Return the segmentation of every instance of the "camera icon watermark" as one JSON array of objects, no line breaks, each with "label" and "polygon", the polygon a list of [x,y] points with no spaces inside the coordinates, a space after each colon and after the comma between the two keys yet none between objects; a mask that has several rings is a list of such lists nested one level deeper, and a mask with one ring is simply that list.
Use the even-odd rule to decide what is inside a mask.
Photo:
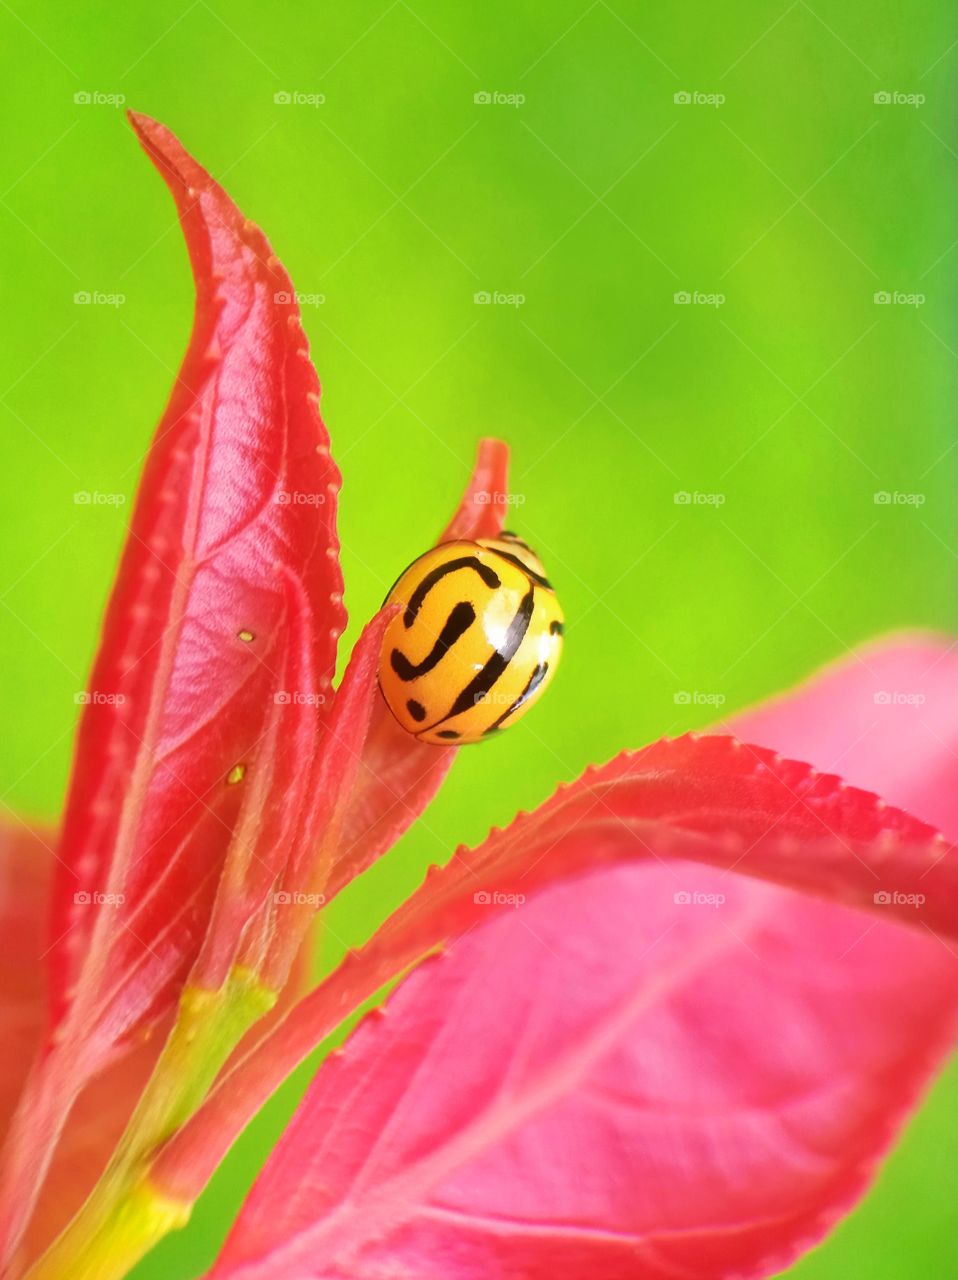
[{"label": "camera icon watermark", "polygon": [[923,293],[912,293],[896,290],[880,290],[873,294],[874,305],[889,306],[907,306],[916,308],[924,305],[927,299]]},{"label": "camera icon watermark", "polygon": [[924,693],[893,690],[879,690],[873,696],[873,702],[879,706],[899,706],[920,707],[926,704],[927,699]]},{"label": "camera icon watermark", "polygon": [[76,291],[73,295],[73,305],[88,306],[106,306],[116,308],[123,306],[127,299],[125,294],[114,292],[90,291]]},{"label": "camera icon watermark", "polygon": [[673,496],[674,505],[689,506],[702,506],[718,508],[724,505],[726,501],[726,495],[722,493],[714,493],[698,491],[678,491]]},{"label": "camera icon watermark", "polygon": [[479,291],[473,294],[473,301],[475,305],[509,306],[517,308],[525,304],[526,298],[525,294],[496,291]]},{"label": "camera icon watermark", "polygon": [[295,303],[301,307],[309,306],[316,307],[324,305],[326,301],[326,294],[285,291],[279,291],[273,294],[273,304],[287,306]]},{"label": "camera icon watermark", "polygon": [[472,896],[475,905],[511,906],[517,908],[526,902],[526,895],[519,893],[506,893],[498,891],[478,891]]},{"label": "camera icon watermark", "polygon": [[126,896],[122,893],[105,893],[98,891],[81,891],[74,892],[73,899],[74,904],[82,906],[108,906],[117,907],[125,904]]},{"label": "camera icon watermark", "polygon": [[484,490],[476,492],[473,500],[477,505],[508,506],[523,506],[527,500],[525,494],[513,492],[506,493]]},{"label": "camera icon watermark", "polygon": [[109,106],[115,109],[122,107],[126,102],[126,96],[121,93],[106,93],[99,91],[78,91],[73,94],[73,101],[75,105]]},{"label": "camera icon watermark", "polygon": [[727,899],[725,894],[698,891],[678,890],[673,895],[673,902],[677,905],[709,906],[715,908],[724,905]]},{"label": "camera icon watermark", "polygon": [[278,91],[273,94],[273,104],[278,105],[306,106],[316,108],[326,103],[326,95],[322,93],[293,90],[294,91]]},{"label": "camera icon watermark", "polygon": [[873,94],[873,102],[877,105],[894,105],[911,107],[916,109],[924,105],[927,100],[925,95],[920,93],[906,93],[898,91],[878,91]]},{"label": "camera icon watermark", "polygon": [[473,94],[473,102],[477,105],[502,105],[516,108],[520,107],[527,101],[524,94],[516,92],[507,93],[498,91],[480,91]]},{"label": "camera icon watermark", "polygon": [[321,693],[298,691],[281,690],[273,694],[273,701],[275,705],[284,706],[288,705],[318,707],[325,705],[326,699],[325,695]]},{"label": "camera icon watermark", "polygon": [[673,101],[674,105],[693,106],[708,106],[716,109],[725,104],[726,98],[725,94],[714,92],[690,91],[678,91],[673,94]]},{"label": "camera icon watermark", "polygon": [[674,705],[687,706],[702,706],[714,708],[723,706],[727,700],[726,695],[716,692],[707,692],[695,690],[681,690],[675,692],[673,696]]},{"label": "camera icon watermark", "polygon": [[880,890],[873,895],[873,900],[876,905],[910,906],[917,909],[927,903],[926,895],[919,893],[905,893],[896,891]]},{"label": "camera icon watermark", "polygon": [[886,506],[901,506],[918,508],[924,505],[926,501],[926,495],[918,492],[886,491],[879,491],[873,494],[873,501],[875,505]]},{"label": "camera icon watermark", "polygon": [[110,693],[99,691],[84,691],[75,692],[73,700],[75,705],[84,706],[123,706],[126,701],[125,695],[120,693]]},{"label": "camera icon watermark", "polygon": [[327,499],[326,494],[307,491],[296,491],[277,490],[272,498],[275,505],[284,506],[319,507],[325,505]]},{"label": "camera icon watermark", "polygon": [[73,495],[73,504],[80,506],[108,506],[119,507],[125,505],[127,499],[125,494],[96,491],[76,491]]},{"label": "camera icon watermark", "polygon": [[715,308],[725,305],[727,300],[725,294],[697,291],[681,290],[673,294],[673,305],[694,306],[709,306]]}]

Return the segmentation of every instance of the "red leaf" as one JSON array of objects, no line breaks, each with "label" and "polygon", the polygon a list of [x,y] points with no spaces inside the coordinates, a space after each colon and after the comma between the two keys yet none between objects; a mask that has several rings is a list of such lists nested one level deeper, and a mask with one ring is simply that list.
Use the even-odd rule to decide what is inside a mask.
[{"label": "red leaf", "polygon": [[330,875],[359,770],[370,719],[380,703],[377,676],[385,629],[397,610],[397,605],[380,611],[365,627],[353,651],[346,671],[336,694],[309,790],[317,799],[309,823],[308,838],[301,841],[276,882],[276,889],[257,930],[247,939],[237,962],[256,971],[267,988],[280,989],[320,903],[326,900]]},{"label": "red leaf", "polygon": [[[46,1021],[46,996],[42,954],[46,946],[43,927],[47,911],[54,859],[51,832],[35,832],[21,825],[0,828],[0,1032],[5,1050],[0,1066],[0,1128],[6,1129],[32,1059],[40,1045]],[[147,1046],[125,1057],[84,1095],[69,1123],[52,1169],[42,1209],[33,1219],[27,1251],[32,1257],[54,1236],[86,1195],[105,1164],[115,1140],[131,1111],[156,1048]]]},{"label": "red leaf", "polygon": [[508,481],[509,450],[505,443],[495,438],[485,438],[480,441],[472,475],[459,507],[439,539],[440,543],[462,539],[496,538],[502,532],[509,494]]},{"label": "red leaf", "polygon": [[31,1061],[40,1044],[44,1025],[44,988],[42,954],[45,947],[43,925],[47,908],[53,859],[49,832],[36,832],[21,824],[0,827],[0,1037],[5,1048],[0,1063],[0,1130],[6,1130]]},{"label": "red leaf", "polygon": [[335,534],[335,497],[339,482],[317,406],[318,391],[289,279],[261,234],[163,126],[136,115],[133,125],[176,198],[196,280],[197,300],[193,335],[174,391],[150,452],[91,683],[97,694],[117,695],[113,703],[91,702],[81,727],[60,849],[68,868],[57,880],[53,982],[58,1002],[85,960],[95,914],[74,903],[75,891],[103,892],[109,883],[126,895],[127,907],[114,928],[113,974],[143,962],[156,938],[181,950],[187,965],[202,935],[208,900],[234,826],[244,788],[226,783],[234,765],[249,767],[287,660],[291,609],[299,609],[306,658],[318,685],[329,685],[343,616]]},{"label": "red leaf", "polygon": [[[495,905],[475,901],[475,894],[526,894],[597,867],[621,861],[694,859],[871,908],[878,918],[905,920],[921,930],[940,930],[944,955],[949,955],[944,935],[958,936],[958,860],[934,829],[831,776],[728,738],[690,738],[661,743],[592,771],[474,851],[462,849],[446,868],[432,870],[424,884],[375,936],[292,1011],[271,1038],[224,1079],[203,1108],[161,1155],[155,1171],[158,1186],[188,1200],[202,1187],[238,1131],[281,1080],[347,1013],[410,965],[497,914]],[[677,861],[674,892],[693,891],[708,874]],[[906,899],[883,902],[883,894],[923,894],[920,910]],[[853,739],[846,759],[855,767]],[[798,698],[817,697],[814,686]],[[508,904],[498,914],[513,914]]]},{"label": "red leaf", "polygon": [[[456,748],[435,746],[416,740],[397,723],[377,691],[362,749],[362,760],[332,875],[326,891],[330,898],[387,850],[428,806],[458,753]],[[501,531],[508,493],[508,448],[502,441],[487,438],[480,441],[473,473],[456,513],[438,541],[498,536]]]},{"label": "red leaf", "polygon": [[[289,863],[278,885],[275,912],[265,914],[240,960],[260,972],[268,985],[281,985],[289,959],[311,916],[318,894],[327,902],[399,837],[431,801],[456,753],[417,742],[397,724],[379,693],[378,672],[386,616],[382,611],[364,628],[336,696],[308,792],[320,799],[311,823],[314,839],[299,840],[300,856]],[[474,470],[458,509],[442,538],[494,535],[499,532],[507,494],[508,449],[501,441],[481,440]],[[264,962],[256,948],[264,948],[267,957]],[[273,927],[280,916],[283,927]]]},{"label": "red leaf", "polygon": [[[47,1011],[42,952],[46,945],[43,931],[54,859],[50,832],[34,832],[21,824],[16,827],[0,827],[0,1032],[5,1050],[0,1066],[0,1128],[6,1129],[32,1058],[40,1044]],[[65,1127],[45,1185],[45,1193],[26,1235],[23,1256],[37,1257],[79,1208],[104,1168],[116,1142],[130,1116],[164,1038],[160,1033],[124,1056],[93,1081],[81,1095]],[[306,964],[280,1000],[288,1008],[293,995],[303,992]],[[279,1015],[276,1009],[255,1030],[262,1036]]]},{"label": "red leaf", "polygon": [[[469,1280],[502,1275],[559,1280],[593,1280],[594,1276],[662,1280],[769,1275],[825,1230],[859,1191],[946,1043],[958,996],[958,965],[937,943],[892,924],[869,925],[858,913],[710,871],[648,865],[602,871],[554,888],[470,934],[445,958],[422,967],[323,1069],[259,1180],[212,1275],[247,1280],[299,1277]],[[674,904],[677,883],[726,896],[720,908]]]},{"label": "red leaf", "polygon": [[[66,1111],[81,1085],[135,1029],[156,1021],[169,1009],[203,939],[226,850],[239,842],[249,867],[269,849],[278,862],[303,804],[321,724],[315,701],[329,686],[344,615],[334,522],[339,481],[318,409],[318,387],[289,278],[260,232],[165,128],[138,115],[132,123],[176,199],[196,282],[196,314],[189,349],[149,455],[81,724],[61,841],[54,907],[51,981],[53,1014],[62,1021],[55,1046],[26,1094],[9,1142],[0,1230],[15,1239]],[[263,886],[240,879],[250,909]],[[96,908],[95,895],[105,893],[122,904]],[[305,696],[278,706],[280,692]]]}]

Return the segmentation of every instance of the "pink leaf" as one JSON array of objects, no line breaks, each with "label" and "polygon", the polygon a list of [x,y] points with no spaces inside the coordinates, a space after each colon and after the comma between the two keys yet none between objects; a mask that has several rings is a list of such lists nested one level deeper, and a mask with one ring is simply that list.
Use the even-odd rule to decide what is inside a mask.
[{"label": "pink leaf", "polygon": [[[552,888],[465,936],[447,957],[424,965],[322,1070],[253,1193],[212,1275],[238,1280],[274,1280],[289,1276],[360,1280],[472,1280],[495,1275],[588,1280],[598,1276],[659,1280],[771,1274],[827,1229],[861,1189],[950,1038],[958,994],[958,963],[939,943],[890,923],[874,925],[858,913],[712,871],[680,865],[607,869]],[[718,906],[675,903],[677,886],[721,899]]]},{"label": "pink leaf", "polygon": [[[831,776],[729,739],[693,738],[664,742],[596,769],[475,850],[460,849],[447,868],[432,870],[420,890],[390,918],[372,940],[291,1011],[272,1036],[228,1075],[191,1123],[162,1152],[155,1170],[156,1182],[171,1194],[191,1199],[203,1185],[237,1133],[280,1081],[349,1011],[406,968],[496,914],[513,915],[513,908],[475,899],[475,895],[526,894],[614,861],[699,860],[768,880],[805,887],[814,894],[869,907],[875,919],[907,921],[923,936],[938,930],[940,940],[929,939],[947,958],[958,931],[958,860],[934,829]],[[675,861],[675,893],[692,892],[709,873]],[[853,739],[848,742],[847,764],[859,775]],[[796,702],[818,698],[815,684],[796,695]],[[908,897],[914,893],[926,898],[919,908]],[[885,903],[884,893],[906,896]],[[877,926],[864,919],[860,932]]]},{"label": "pink leaf", "polygon": [[953,638],[931,634],[910,633],[874,642],[822,670],[800,695],[786,694],[733,719],[731,729],[744,740],[760,742],[797,759],[812,759],[820,769],[841,774],[850,783],[873,791],[940,828],[951,839],[958,839],[958,646]]},{"label": "pink leaf", "polygon": [[[467,934],[447,957],[422,967],[324,1068],[253,1192],[213,1274],[252,1280],[282,1276],[468,1278],[504,1273],[575,1280],[600,1274],[649,1278],[766,1275],[783,1267],[850,1205],[953,1035],[958,968],[952,949],[913,929],[680,862],[595,871],[550,888]],[[868,885],[858,858],[867,853],[884,869],[891,831],[897,869],[934,866],[937,886],[947,888],[954,854],[932,863],[928,827],[801,767],[721,740],[651,748],[621,773],[645,773],[662,824],[730,837],[741,823],[758,848],[775,849],[774,827],[788,827],[813,872],[820,854],[844,845],[847,886]],[[588,809],[568,820],[588,789],[601,809],[616,793],[595,784],[616,762],[525,820],[524,859],[531,873],[544,862],[569,868],[569,851],[588,840]],[[843,739],[835,735],[817,684],[768,712],[767,726],[785,750],[801,735],[814,754],[814,726],[827,724],[827,742],[857,778],[877,745],[852,724]],[[825,676],[832,706],[852,700],[860,678],[854,664]],[[958,693],[955,667],[925,646],[923,671],[936,664],[939,698]],[[870,666],[915,672],[913,648],[874,652]],[[592,825],[592,838],[608,840],[629,813],[618,803]],[[490,856],[468,858],[493,876],[479,892],[493,894],[509,859]],[[940,782],[953,787],[955,764],[946,744],[935,759]],[[937,924],[958,930],[954,893],[937,911]],[[671,842],[659,828],[646,831],[647,853],[668,852]],[[771,809],[770,776],[793,792],[793,802]],[[686,754],[685,787],[666,770],[673,750]],[[835,891],[836,858],[828,853],[822,891]],[[711,785],[712,764],[725,758],[725,793]],[[792,860],[775,855],[749,864],[779,871]],[[457,879],[455,870],[432,877],[433,896]],[[907,752],[917,734],[914,721],[897,742]],[[731,864],[742,851],[726,838],[725,856]],[[488,842],[510,849],[509,832]],[[550,830],[559,836],[547,849],[539,841]]]}]

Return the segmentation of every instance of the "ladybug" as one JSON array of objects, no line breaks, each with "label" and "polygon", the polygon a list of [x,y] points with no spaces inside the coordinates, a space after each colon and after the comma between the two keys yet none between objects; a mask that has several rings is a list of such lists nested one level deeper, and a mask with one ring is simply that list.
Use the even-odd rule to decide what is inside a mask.
[{"label": "ladybug", "polygon": [[518,720],[541,695],[553,677],[563,646],[563,615],[539,557],[517,535],[504,531],[498,538],[446,541],[415,560],[398,579],[384,602],[404,606],[386,629],[378,679],[387,705],[403,728],[424,742],[442,745],[473,743],[495,734]]}]

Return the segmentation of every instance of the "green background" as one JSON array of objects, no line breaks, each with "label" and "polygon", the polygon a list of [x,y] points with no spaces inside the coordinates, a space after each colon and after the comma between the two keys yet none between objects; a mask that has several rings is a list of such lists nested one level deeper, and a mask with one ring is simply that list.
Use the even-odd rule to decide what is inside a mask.
[{"label": "green background", "polygon": [[[955,628],[956,176],[953,84],[958,64],[950,6],[930,0],[654,5],[496,0],[469,8],[432,1],[294,5],[282,0],[61,6],[0,0],[6,100],[0,118],[0,250],[5,303],[0,379],[3,451],[0,625],[3,802],[21,812],[54,815],[64,788],[74,718],[129,507],[75,505],[77,490],[130,495],[188,333],[193,294],[171,203],[114,105],[73,95],[112,95],[169,123],[267,233],[309,302],[303,312],[324,387],[324,410],[344,474],[342,532],[352,639],[399,570],[436,535],[464,483],[477,436],[500,433],[514,446],[514,488],[525,500],[514,521],[547,561],[570,621],[562,674],[544,704],[498,743],[461,756],[449,787],[400,847],[332,911],[325,961],[358,939],[417,883],[425,865],[540,799],[595,758],[709,721],[709,706],[675,703],[679,690],[722,695],[728,711],[773,692],[872,634],[906,624]],[[958,1075],[941,1081],[864,1205],[789,1275],[811,1280],[955,1275],[958,1266],[953,1157],[958,1131]],[[184,1234],[167,1241],[137,1276],[187,1277],[201,1271],[291,1103],[294,1085],[242,1142]],[[875,505],[880,490],[922,494],[923,505]],[[924,295],[924,305],[875,305],[880,290]],[[77,291],[125,295],[122,306],[74,304]],[[675,304],[677,291],[724,295],[724,305]],[[722,105],[676,104],[677,92],[725,95]],[[880,92],[926,95],[920,105],[875,104]],[[723,495],[723,504],[676,504],[676,492]],[[521,305],[474,303],[479,291],[523,296]],[[275,94],[326,95],[319,106],[276,103]],[[522,104],[474,102],[475,93],[524,94]]]}]

